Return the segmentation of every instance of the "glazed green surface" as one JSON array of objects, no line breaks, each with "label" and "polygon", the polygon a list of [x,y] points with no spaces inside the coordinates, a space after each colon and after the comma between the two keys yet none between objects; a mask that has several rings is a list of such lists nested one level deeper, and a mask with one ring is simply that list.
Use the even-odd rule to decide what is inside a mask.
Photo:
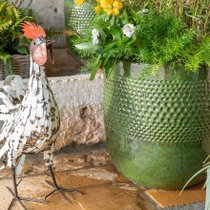
[{"label": "glazed green surface", "polygon": [[[165,145],[160,143],[151,143],[140,141],[137,139],[131,139],[123,137],[114,132],[107,129],[108,150],[109,150],[114,164],[120,172],[133,181],[143,186],[147,187],[151,187],[169,189],[175,189],[182,188],[189,178],[200,169],[201,169],[204,158],[205,159],[206,155],[200,145],[198,146],[169,145]],[[190,184],[192,185],[197,183],[203,180],[206,176],[199,176]]]},{"label": "glazed green surface", "polygon": [[[84,3],[80,6],[76,6],[74,2],[74,0],[65,0],[64,3],[65,21],[65,25],[66,29],[72,30],[78,32],[76,33],[82,34],[82,31],[88,27],[89,27],[91,21],[95,15],[95,13],[92,5],[86,2]],[[73,46],[72,37],[67,37],[68,47],[69,45],[70,50],[74,50],[76,48]]]},{"label": "glazed green surface", "polygon": [[[165,80],[161,79],[164,75],[158,77],[141,79],[140,78],[131,76],[127,73],[123,75],[118,73],[105,80],[105,121],[107,140],[107,144],[114,164],[122,173],[133,181],[143,186],[170,189],[174,189],[181,188],[191,176],[201,168],[206,155],[201,146],[202,142],[209,140],[210,132],[210,122],[209,83],[204,80],[205,76],[197,74],[182,75],[178,74]],[[198,176],[191,184],[199,183],[205,176]]]}]

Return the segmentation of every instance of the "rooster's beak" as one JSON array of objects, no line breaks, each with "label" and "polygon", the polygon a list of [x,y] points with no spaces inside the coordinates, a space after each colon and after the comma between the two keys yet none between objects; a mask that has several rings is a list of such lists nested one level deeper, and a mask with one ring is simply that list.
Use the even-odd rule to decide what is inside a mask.
[{"label": "rooster's beak", "polygon": [[53,40],[47,40],[45,41],[46,43],[47,48],[48,46],[52,45],[52,43],[56,42]]},{"label": "rooster's beak", "polygon": [[52,64],[54,64],[54,56],[52,47],[52,43],[56,42],[52,40],[46,40],[46,44],[47,50],[49,50]]}]

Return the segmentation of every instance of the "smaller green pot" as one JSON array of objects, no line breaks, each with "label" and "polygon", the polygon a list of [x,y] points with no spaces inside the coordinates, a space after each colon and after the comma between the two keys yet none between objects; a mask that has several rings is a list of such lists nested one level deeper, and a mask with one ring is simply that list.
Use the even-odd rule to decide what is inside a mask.
[{"label": "smaller green pot", "polygon": [[[74,0],[65,0],[64,4],[65,20],[65,25],[67,29],[73,30],[82,35],[83,34],[83,30],[89,27],[91,21],[95,15],[95,12],[92,5],[89,3],[85,2],[80,6],[76,6],[74,2]],[[71,50],[74,49],[73,45],[72,41],[71,43],[72,38],[67,38],[68,45]]]}]

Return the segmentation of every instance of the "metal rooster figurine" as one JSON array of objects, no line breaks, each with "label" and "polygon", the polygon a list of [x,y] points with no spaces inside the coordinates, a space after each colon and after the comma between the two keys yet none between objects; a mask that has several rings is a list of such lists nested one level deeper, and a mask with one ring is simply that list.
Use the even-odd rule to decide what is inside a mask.
[{"label": "metal rooster figurine", "polygon": [[79,192],[76,190],[60,188],[56,181],[52,165],[53,156],[52,152],[56,134],[58,132],[60,124],[60,117],[58,108],[44,71],[44,67],[43,66],[47,60],[47,47],[51,45],[51,41],[45,39],[46,34],[42,27],[30,22],[25,22],[22,26],[24,36],[32,40],[30,47],[30,76],[27,90],[24,90],[22,79],[18,76],[14,76],[6,81],[5,80],[5,85],[0,92],[0,98],[4,104],[0,106],[0,114],[6,118],[0,133],[0,158],[4,164],[4,166],[12,169],[13,175],[14,192],[9,187],[8,189],[13,195],[14,197],[8,209],[10,210],[17,200],[25,210],[27,209],[21,200],[37,202],[41,201],[37,199],[27,198],[19,196],[17,188],[18,184],[16,180],[16,166],[21,157],[26,154],[34,154],[44,152],[44,158],[45,164],[49,167],[49,171],[52,178],[52,182],[46,182],[55,189],[45,197],[45,201],[51,195],[56,192],[61,193],[68,200],[64,192],[70,192],[74,191]]}]

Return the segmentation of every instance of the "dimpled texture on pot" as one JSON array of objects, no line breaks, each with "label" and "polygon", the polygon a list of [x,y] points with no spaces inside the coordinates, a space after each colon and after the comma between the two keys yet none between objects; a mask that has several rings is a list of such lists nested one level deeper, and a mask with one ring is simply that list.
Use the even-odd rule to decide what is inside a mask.
[{"label": "dimpled texture on pot", "polygon": [[65,16],[66,28],[75,30],[77,33],[81,34],[83,30],[90,26],[90,21],[92,20],[95,15],[95,13],[93,9],[93,6],[89,3],[84,2],[81,6],[77,6],[75,5],[73,0],[65,0]]},{"label": "dimpled texture on pot", "polygon": [[[65,21],[65,27],[70,30],[76,31],[78,34],[82,35],[84,30],[90,26],[90,22],[93,18],[95,16],[95,12],[92,5],[91,4],[86,2],[84,3],[80,6],[76,6],[74,2],[74,0],[66,0],[64,1]],[[75,50],[74,42],[73,41],[73,37],[67,37],[67,43],[69,48],[73,53],[79,57],[77,50]]]},{"label": "dimpled texture on pot", "polygon": [[[125,76],[117,73],[109,78],[105,78],[105,96],[104,100],[105,122],[108,149],[111,155],[114,164],[122,173],[133,181],[146,187],[151,187],[167,189],[177,189],[182,187],[192,175],[202,168],[206,155],[201,145],[203,141],[208,141],[210,134],[210,121],[209,84],[207,80],[192,79],[176,80],[151,79],[139,77]],[[203,180],[204,176],[200,175],[191,182],[191,186]]]}]

